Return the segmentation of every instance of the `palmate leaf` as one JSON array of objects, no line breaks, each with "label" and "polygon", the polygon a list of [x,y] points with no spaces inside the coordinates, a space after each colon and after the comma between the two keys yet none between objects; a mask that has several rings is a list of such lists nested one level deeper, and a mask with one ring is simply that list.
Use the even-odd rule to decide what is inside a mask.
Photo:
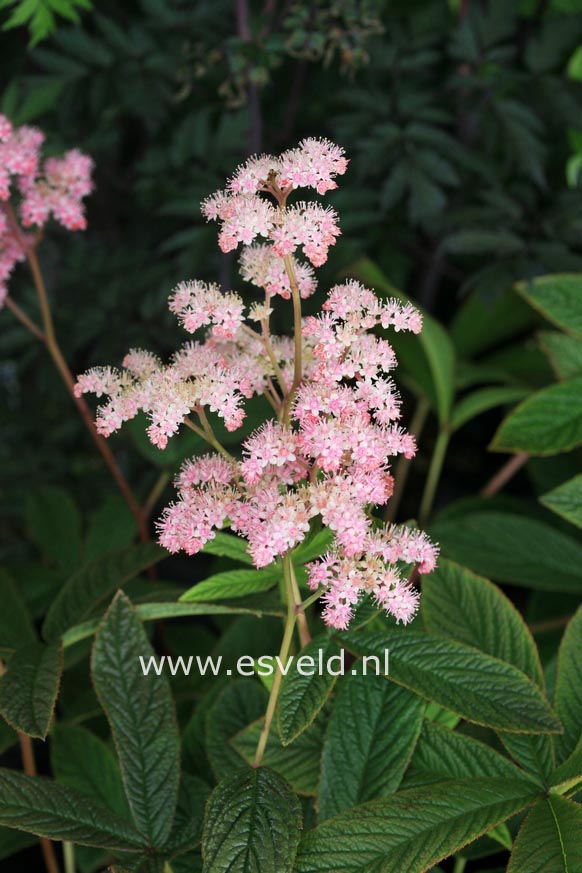
[{"label": "palmate leaf", "polygon": [[389,682],[383,676],[363,675],[361,667],[342,681],[331,715],[323,749],[319,803],[320,821],[365,801],[391,794],[397,789],[410,760],[422,726],[423,703],[419,697],[406,689]]},{"label": "palmate leaf", "polygon": [[[279,735],[284,746],[288,745],[310,726],[326,702],[338,677],[330,670],[330,658],[339,657],[340,650],[335,641],[327,636],[314,639],[302,649],[296,664],[290,665],[289,671],[283,678],[279,697],[278,720]],[[302,675],[300,668],[302,658],[311,658],[315,664],[312,675]],[[307,674],[312,670],[308,663],[303,665]],[[323,669],[319,672],[319,661],[323,662]]]},{"label": "palmate leaf", "polygon": [[301,804],[283,778],[267,767],[237,771],[224,780],[212,794],[207,805],[202,844],[202,853],[204,861],[204,873],[221,873],[227,869],[230,873],[265,873],[269,871],[287,873],[292,870],[302,824]]},{"label": "palmate leaf", "polygon": [[130,602],[123,593],[119,592],[105,616],[96,637],[92,653],[91,669],[94,686],[109,723],[117,752],[127,797],[134,820],[141,831],[147,835],[154,847],[161,847],[169,837],[177,801],[180,767],[180,744],[172,697],[167,679],[150,672],[144,676],[140,666],[139,656],[148,660],[153,651],[143,628]]},{"label": "palmate leaf", "polygon": [[77,792],[43,777],[29,777],[15,771],[2,769],[0,773],[0,824],[56,840],[68,840],[75,843],[122,852],[134,852],[147,849],[147,838],[136,830],[132,824],[114,814],[104,806]]},{"label": "palmate leaf", "polygon": [[30,736],[44,739],[48,733],[52,719],[63,668],[63,654],[61,645],[46,645],[38,641],[25,646],[13,655],[4,674],[0,680],[0,713],[12,727]]},{"label": "palmate leaf", "polygon": [[390,797],[369,802],[333,817],[305,835],[300,845],[295,868],[296,873],[392,873],[421,873],[532,803],[540,795],[530,783],[496,778],[451,780],[435,785],[402,791]]},{"label": "palmate leaf", "polygon": [[582,868],[582,806],[558,796],[551,796],[540,801],[527,817],[516,838],[507,873],[523,873],[528,870],[537,873],[574,873]]},{"label": "palmate leaf", "polygon": [[347,649],[359,655],[376,657],[382,671],[386,650],[389,650],[389,671],[390,679],[472,722],[498,729],[522,733],[558,733],[562,729],[560,723],[537,686],[523,673],[511,665],[468,646],[430,634],[407,630],[405,634],[393,629],[380,632],[347,632],[338,635],[341,642]]}]

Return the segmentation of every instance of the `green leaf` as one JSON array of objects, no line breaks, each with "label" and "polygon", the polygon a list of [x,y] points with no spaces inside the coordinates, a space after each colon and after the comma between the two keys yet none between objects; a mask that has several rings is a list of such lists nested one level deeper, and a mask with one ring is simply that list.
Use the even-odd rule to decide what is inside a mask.
[{"label": "green leaf", "polygon": [[297,548],[293,550],[292,556],[294,564],[304,564],[325,553],[329,549],[334,538],[333,532],[328,528],[323,528],[312,537],[300,544]]},{"label": "green leaf", "polygon": [[582,806],[560,797],[552,796],[539,802],[527,817],[517,836],[506,873],[523,873],[529,871],[552,873],[574,873],[578,870],[582,870],[582,841],[580,837],[582,830]]},{"label": "green leaf", "polygon": [[582,473],[565,482],[549,492],[540,497],[540,502],[547,508],[555,512],[562,517],[576,526],[582,529]]},{"label": "green leaf", "polygon": [[568,333],[582,337],[582,276],[577,274],[557,274],[539,277],[532,282],[521,282],[516,285],[516,290],[528,303],[550,321]]},{"label": "green leaf", "polygon": [[555,708],[564,726],[564,735],[555,739],[558,763],[562,762],[573,752],[579,741],[582,734],[582,607],[580,607],[569,623],[562,639],[558,655],[558,668],[554,702]]},{"label": "green leaf", "polygon": [[205,873],[216,873],[227,870],[231,873],[266,873],[270,871],[281,873],[291,873],[303,823],[300,803],[282,777],[265,767],[256,769],[247,769],[233,774],[222,782],[211,795],[206,811],[202,847]]},{"label": "green leaf", "polygon": [[216,574],[193,586],[180,596],[180,602],[204,601],[208,602],[233,598],[266,591],[275,586],[277,582],[281,577],[281,569],[278,567],[274,569],[248,569],[232,570]]},{"label": "green leaf", "polygon": [[[320,762],[326,723],[325,710],[306,731],[305,731],[289,746],[283,748],[276,731],[271,730],[263,758],[263,763],[281,775],[291,786],[296,793],[306,796],[316,796],[318,790]],[[253,764],[258,743],[264,723],[264,718],[260,718],[245,728],[229,741],[248,764]]]},{"label": "green leaf", "polygon": [[582,577],[579,570],[582,565],[582,546],[574,539],[542,521],[513,513],[499,512],[470,511],[435,522],[430,527],[430,534],[434,540],[440,543],[442,554],[484,576],[498,581],[521,585],[543,591],[558,591],[582,593]]},{"label": "green leaf", "polygon": [[365,801],[391,794],[397,790],[410,760],[422,726],[423,702],[416,695],[387,681],[383,676],[363,675],[361,668],[342,680],[330,719],[322,756],[319,816],[322,820]]},{"label": "green leaf", "polygon": [[179,795],[173,827],[166,852],[171,855],[184,853],[197,847],[201,843],[205,805],[210,794],[210,789],[207,783],[198,777],[182,772],[181,777]]},{"label": "green leaf", "polygon": [[180,744],[173,703],[167,678],[151,672],[144,676],[140,666],[140,655],[147,660],[153,653],[144,629],[125,595],[119,592],[105,616],[94,642],[91,667],[94,686],[109,722],[119,761],[127,797],[134,820],[156,848],[162,846],[169,836],[177,801],[180,766]]},{"label": "green leaf", "polygon": [[546,786],[550,775],[555,767],[554,744],[554,737],[547,735],[533,735],[499,732],[498,735],[504,747],[514,760],[534,777],[539,784]]},{"label": "green leaf", "polygon": [[446,779],[492,778],[527,780],[526,774],[505,757],[486,744],[463,734],[455,732],[431,722],[425,720],[406,778],[406,787],[412,785],[416,786],[433,782],[441,782]]},{"label": "green leaf", "polygon": [[246,541],[237,536],[217,531],[213,539],[206,543],[202,551],[209,554],[226,557],[244,564],[252,565],[252,559],[247,550],[247,546]]},{"label": "green leaf", "polygon": [[[282,609],[278,606],[263,602],[262,608],[246,599],[239,602],[235,601],[216,603],[185,603],[169,602],[140,604],[136,606],[136,613],[142,621],[152,621],[171,618],[182,618],[200,615],[251,615],[256,617],[267,616],[282,616]],[[62,643],[65,648],[93,635],[100,623],[100,619],[94,619],[74,626],[63,634]]]},{"label": "green leaf", "polygon": [[122,496],[111,495],[92,515],[85,544],[85,561],[91,561],[104,554],[125,548],[131,544],[137,534],[137,522]]},{"label": "green leaf", "polygon": [[36,640],[36,636],[27,607],[18,589],[8,573],[0,568],[0,602],[2,606],[0,613],[0,650],[7,652],[12,651]]},{"label": "green leaf", "polygon": [[582,780],[582,738],[572,753],[562,764],[553,771],[549,780],[551,786],[550,791],[552,793],[563,794],[579,784]]},{"label": "green leaf", "polygon": [[75,791],[43,777],[29,777],[12,770],[0,769],[0,824],[56,840],[67,840],[78,844],[108,849],[112,851],[134,852],[147,848],[147,839],[128,822],[110,812],[106,807]]},{"label": "green leaf", "polygon": [[497,386],[477,390],[461,399],[453,409],[450,426],[452,431],[457,430],[473,418],[500,405],[511,404],[523,399],[529,393],[526,388],[507,386]]},{"label": "green leaf", "polygon": [[4,827],[0,827],[0,861],[4,860],[19,852],[24,850],[36,844],[37,840],[36,836],[17,831],[13,829]]},{"label": "green leaf", "polygon": [[10,660],[6,671],[0,680],[0,712],[7,722],[17,730],[34,737],[44,739],[48,733],[52,719],[63,668],[63,654],[61,645],[46,645],[36,642],[17,650]]},{"label": "green leaf", "polygon": [[537,336],[541,349],[547,357],[554,371],[559,379],[566,380],[582,375],[582,342],[579,338],[556,332],[540,332]]},{"label": "green leaf", "polygon": [[206,749],[212,768],[218,779],[225,778],[243,763],[241,757],[229,741],[238,734],[252,722],[263,716],[266,708],[268,696],[263,686],[253,680],[240,679],[234,682],[225,689],[217,699],[209,711],[206,720]]},{"label": "green leaf", "polygon": [[[330,637],[317,637],[303,648],[293,663],[282,665],[284,670],[288,665],[289,671],[283,678],[279,697],[278,716],[278,728],[282,743],[285,747],[294,741],[306,728],[310,726],[328,698],[337,679],[337,675],[333,675],[329,667],[331,658],[341,659],[338,644]],[[313,670],[313,675],[302,675],[302,672],[309,674]]]},{"label": "green leaf", "polygon": [[140,543],[99,557],[78,569],[68,580],[59,592],[49,609],[43,625],[43,634],[46,639],[57,639],[70,627],[85,620],[99,607],[103,607],[113,593],[127,581],[166,556],[164,551],[153,543]]},{"label": "green leaf", "polygon": [[81,533],[81,517],[74,503],[64,490],[50,486],[45,486],[32,494],[28,500],[26,508],[26,517],[33,539],[44,553],[54,559],[62,570],[69,573],[79,564],[82,546]]},{"label": "green leaf", "polygon": [[306,834],[300,846],[295,868],[297,873],[421,873],[529,805],[537,796],[530,783],[501,779],[471,779],[467,780],[451,780],[437,785],[402,791],[388,798],[377,800],[349,810],[325,822]]},{"label": "green leaf", "polygon": [[397,630],[386,630],[382,632],[367,633],[363,631],[342,633],[338,636],[342,644],[355,654],[376,657],[381,671],[384,665],[385,651],[389,650],[389,676],[391,680],[441,705],[471,722],[503,730],[527,733],[555,733],[561,730],[560,724],[538,687],[520,671],[514,667],[466,645],[433,635],[410,630],[403,633]]},{"label": "green leaf", "polygon": [[115,813],[125,819],[129,819],[129,809],[118,764],[108,746],[98,737],[83,727],[74,725],[57,724],[51,733],[51,769],[58,782],[98,801]]},{"label": "green leaf", "polygon": [[422,617],[427,630],[475,647],[488,654],[514,665],[543,688],[543,673],[536,645],[530,631],[517,610],[497,586],[457,564],[441,559],[437,569],[424,578],[422,592]]},{"label": "green leaf", "polygon": [[490,447],[493,451],[525,452],[529,454],[545,456],[567,451],[582,444],[582,376],[543,389],[533,394],[508,415],[497,430]]}]

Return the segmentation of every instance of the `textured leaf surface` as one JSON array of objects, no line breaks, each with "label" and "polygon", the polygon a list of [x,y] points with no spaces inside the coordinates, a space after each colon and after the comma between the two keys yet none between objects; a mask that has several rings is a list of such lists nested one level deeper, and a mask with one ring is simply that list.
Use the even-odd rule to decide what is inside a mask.
[{"label": "textured leaf surface", "polygon": [[580,607],[568,625],[565,632],[560,646],[558,658],[558,668],[555,692],[555,708],[564,726],[564,734],[556,739],[556,750],[559,764],[573,752],[582,734],[582,607]]},{"label": "textured leaf surface", "polygon": [[385,649],[389,649],[390,679],[441,705],[472,722],[504,730],[534,733],[551,733],[560,731],[560,724],[538,687],[520,671],[514,667],[468,646],[429,634],[408,630],[404,633],[389,630],[379,633],[360,632],[340,634],[341,643],[356,654],[377,656],[382,669]]},{"label": "textured leaf surface", "polygon": [[547,784],[550,775],[553,771],[555,766],[555,756],[554,749],[555,737],[548,735],[534,735],[499,732],[498,736],[508,752],[515,761],[535,777],[540,784]]},{"label": "textured leaf surface", "polygon": [[171,836],[169,841],[170,853],[183,853],[191,850],[199,845],[202,837],[204,813],[206,803],[210,794],[210,788],[206,782],[199,778],[186,773],[182,773],[176,813]]},{"label": "textured leaf surface", "polygon": [[[315,665],[313,675],[302,675],[296,663],[291,665],[287,674],[283,677],[279,699],[278,718],[279,732],[283,745],[288,745],[311,724],[324,705],[337,679],[327,667],[328,659],[339,655],[340,650],[335,641],[328,637],[321,637],[313,640],[302,649],[297,661],[301,658],[313,658]],[[323,663],[323,668],[319,676],[319,662]],[[311,669],[305,661],[306,672]],[[332,669],[337,667],[336,661]]]},{"label": "textured leaf surface", "polygon": [[53,558],[63,571],[70,572],[76,567],[80,560],[82,544],[81,535],[81,517],[74,503],[64,490],[51,486],[46,486],[32,493],[27,503],[26,512],[27,521],[33,538],[44,553]]},{"label": "textured leaf surface", "polygon": [[2,769],[0,773],[0,824],[57,840],[66,840],[84,845],[106,848],[115,851],[134,851],[147,847],[147,839],[128,822],[114,815],[108,809],[75,791],[43,777],[29,777],[15,771]]},{"label": "textured leaf surface", "polygon": [[34,642],[36,638],[30,615],[17,587],[6,571],[0,569],[0,602],[2,606],[0,613],[0,650],[12,651],[23,646],[28,643]]},{"label": "textured leaf surface", "polygon": [[538,336],[538,340],[543,351],[546,355],[554,371],[559,378],[564,380],[573,378],[582,375],[582,341],[577,337],[573,337],[557,332],[541,332]]},{"label": "textured leaf surface", "polygon": [[268,698],[266,691],[263,686],[252,680],[241,679],[228,686],[219,696],[209,711],[206,720],[206,749],[212,768],[218,779],[226,777],[242,764],[241,756],[229,741],[248,725],[264,715]]},{"label": "textured leaf surface", "polygon": [[438,568],[423,580],[422,597],[422,617],[427,630],[475,647],[490,655],[512,664],[522,671],[538,684],[543,686],[543,675],[538,653],[533,637],[521,616],[510,601],[497,586],[457,564],[441,559]]},{"label": "textured leaf surface", "polygon": [[38,641],[21,648],[13,655],[4,674],[0,680],[0,712],[7,722],[15,728],[30,736],[45,738],[49,729],[59,688],[63,666],[62,649],[60,645],[46,645]]},{"label": "textured leaf surface", "polygon": [[264,570],[250,569],[239,569],[213,575],[189,589],[180,597],[180,601],[205,601],[209,602],[237,597],[243,597],[247,595],[266,591],[273,587],[281,577],[281,571],[277,569]]},{"label": "textured leaf surface", "polygon": [[500,512],[469,512],[438,521],[430,527],[431,536],[441,545],[443,555],[486,577],[505,582],[531,587],[537,590],[582,593],[582,546],[573,538],[538,520],[512,513]]},{"label": "textured leaf surface", "polygon": [[100,557],[80,568],[64,585],[50,607],[43,626],[43,635],[48,639],[58,638],[70,627],[87,619],[97,607],[106,603],[108,598],[127,581],[164,557],[166,553],[152,542],[132,546]]},{"label": "textured leaf surface", "polygon": [[287,873],[292,870],[302,824],[302,813],[299,801],[282,777],[266,767],[235,772],[215,789],[207,805],[202,845],[205,873],[268,873]]},{"label": "textured leaf surface", "polygon": [[219,531],[217,531],[213,539],[206,543],[202,551],[209,554],[226,557],[244,564],[252,565],[252,559],[247,550],[246,541],[237,536]]},{"label": "textured leaf surface", "polygon": [[491,446],[492,450],[516,452],[521,451],[534,455],[550,455],[569,450],[582,444],[582,376],[541,390],[524,401],[502,422],[493,439]]},{"label": "textured leaf surface", "polygon": [[518,834],[506,873],[524,873],[528,871],[535,873],[575,873],[582,868],[582,806],[560,797],[551,796],[537,804],[527,817]]},{"label": "textured leaf surface", "polygon": [[147,834],[153,846],[161,846],[169,836],[177,800],[180,765],[180,744],[173,703],[167,679],[150,671],[147,676],[143,674],[139,660],[140,655],[147,659],[154,654],[143,628],[127,598],[120,592],[109,609],[97,634],[92,654],[92,675],[95,689],[109,722],[117,752],[127,796],[133,817],[139,829]]},{"label": "textured leaf surface", "polygon": [[[271,729],[263,759],[264,764],[277,772],[290,784],[294,791],[301,795],[315,796],[318,790],[321,754],[323,745],[326,723],[324,710],[311,726],[305,731],[289,746],[283,748],[276,731]],[[248,764],[253,764],[260,735],[264,722],[261,718],[244,729],[231,740],[232,745]]]},{"label": "textured leaf surface", "polygon": [[386,680],[383,676],[364,675],[359,667],[357,674],[351,674],[342,681],[332,712],[323,750],[319,810],[321,820],[358,804],[393,793],[398,787],[411,757],[422,726],[423,703],[417,695]]},{"label": "textured leaf surface", "polygon": [[540,277],[531,282],[520,282],[516,287],[521,296],[546,318],[567,332],[582,337],[582,277],[577,274],[558,274]]},{"label": "textured leaf surface", "polygon": [[520,387],[504,386],[496,386],[476,390],[459,401],[454,408],[451,417],[451,429],[456,430],[475,417],[489,410],[505,404],[512,404],[523,399],[529,391]]},{"label": "textured leaf surface", "polygon": [[540,502],[545,506],[578,527],[582,529],[582,474],[570,479],[544,495],[540,498]]},{"label": "textured leaf surface", "polygon": [[51,768],[58,782],[94,799],[108,807],[115,813],[125,818],[129,818],[129,811],[119,767],[109,747],[97,736],[81,726],[57,724],[51,734]]},{"label": "textured leaf surface", "polygon": [[500,779],[472,779],[457,781],[453,780],[433,786],[402,791],[390,797],[368,803],[345,812],[323,823],[305,835],[299,849],[295,870],[299,873],[396,873],[421,873],[531,803],[537,797],[530,784]]}]

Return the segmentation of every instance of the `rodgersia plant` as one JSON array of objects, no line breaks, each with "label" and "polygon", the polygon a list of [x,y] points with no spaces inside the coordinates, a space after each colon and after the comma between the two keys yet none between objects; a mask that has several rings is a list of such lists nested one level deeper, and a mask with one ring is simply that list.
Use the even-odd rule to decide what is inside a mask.
[{"label": "rodgersia plant", "polygon": [[[409,623],[417,610],[419,595],[401,568],[415,564],[421,574],[434,570],[437,550],[424,533],[410,528],[376,524],[369,508],[385,504],[393,493],[389,459],[401,454],[410,459],[416,452],[415,439],[400,426],[400,399],[390,375],[397,362],[389,341],[375,332],[377,328],[420,332],[423,323],[419,311],[394,299],[384,300],[352,279],[332,287],[318,316],[302,319],[301,298],[312,294],[316,286],[313,268],[322,265],[340,233],[336,211],[313,201],[291,202],[298,188],[315,189],[320,195],[337,187],[335,179],[346,171],[347,161],[341,148],[325,140],[309,139],[278,157],[260,156],[239,167],[228,184],[201,204],[206,217],[219,223],[218,245],[226,253],[242,244],[241,274],[264,293],[247,311],[241,296],[198,281],[181,282],[170,297],[170,308],[190,334],[205,327],[204,339],[187,342],[166,365],[149,352],[132,349],[123,361],[123,369],[95,368],[79,378],[75,393],[93,392],[108,399],[97,411],[97,430],[106,437],[142,410],[149,416],[148,436],[161,449],[183,424],[205,437],[215,452],[186,461],[177,479],[178,500],[166,509],[159,524],[159,541],[168,551],[195,554],[225,525],[246,539],[254,565],[260,569],[282,558],[291,596],[300,610],[299,592],[290,555],[309,533],[311,521],[319,518],[334,536],[328,554],[309,565],[309,587],[324,600],[323,620],[333,628],[346,629],[361,595],[368,593],[399,622]],[[273,417],[242,443],[240,456],[232,456],[216,439],[207,412],[218,414],[230,432],[240,427],[245,417],[244,400],[263,393],[273,407]],[[269,325],[275,295],[293,299],[294,338],[272,336]]]}]

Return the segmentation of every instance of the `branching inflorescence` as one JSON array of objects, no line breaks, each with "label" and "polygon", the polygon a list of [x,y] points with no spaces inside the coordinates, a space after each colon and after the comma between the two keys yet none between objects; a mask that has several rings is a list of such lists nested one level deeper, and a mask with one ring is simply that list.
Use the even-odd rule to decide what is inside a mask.
[{"label": "branching inflorescence", "polygon": [[[387,503],[394,487],[388,459],[401,454],[410,459],[416,452],[415,439],[400,426],[400,399],[389,373],[397,364],[392,347],[376,328],[420,332],[423,323],[417,309],[393,299],[381,299],[354,279],[332,287],[318,317],[301,318],[301,300],[316,289],[313,267],[321,266],[340,233],[336,212],[313,201],[287,205],[288,196],[298,187],[313,188],[321,195],[332,189],[348,165],[341,149],[328,141],[309,139],[277,158],[266,156],[251,159],[238,170],[225,188],[203,202],[203,214],[220,225],[219,246],[226,253],[242,243],[241,276],[264,291],[264,298],[247,311],[240,296],[198,281],[180,283],[170,298],[170,307],[189,333],[206,327],[205,338],[186,343],[166,366],[148,351],[130,351],[121,369],[95,368],[78,379],[76,393],[93,392],[108,399],[97,412],[98,431],[106,437],[142,410],[149,416],[149,440],[162,449],[184,423],[206,438],[216,452],[186,461],[177,479],[178,500],[166,509],[159,523],[159,542],[171,552],[197,553],[225,524],[246,539],[255,567],[267,566],[302,543],[316,517],[334,534],[330,552],[309,565],[309,584],[325,601],[324,620],[334,628],[347,628],[360,596],[367,592],[398,621],[409,622],[417,610],[418,594],[403,573],[403,565],[416,565],[420,574],[433,570],[438,551],[425,534],[410,527],[382,526],[371,517],[370,507]],[[245,418],[244,399],[265,394],[274,410],[273,418],[242,442],[242,457],[232,457],[216,439],[206,412],[216,413],[230,432],[239,428]],[[275,337],[268,329],[273,295],[293,300],[294,337]],[[300,250],[311,264],[297,260]]]}]

